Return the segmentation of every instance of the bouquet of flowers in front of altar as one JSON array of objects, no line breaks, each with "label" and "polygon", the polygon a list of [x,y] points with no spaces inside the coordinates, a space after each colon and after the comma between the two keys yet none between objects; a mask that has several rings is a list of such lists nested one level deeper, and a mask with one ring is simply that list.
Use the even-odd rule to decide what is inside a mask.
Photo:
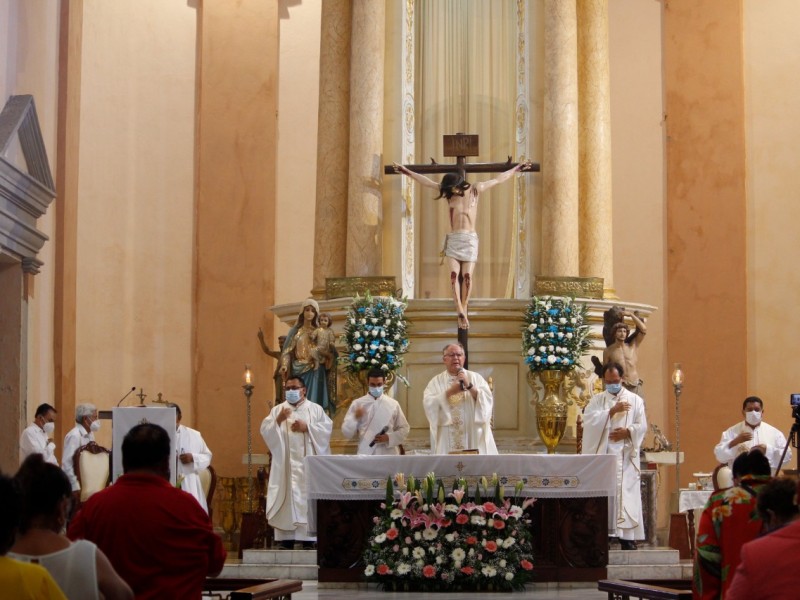
[{"label": "bouquet of flowers in front of altar", "polygon": [[343,338],[347,350],[342,358],[346,371],[355,374],[375,368],[381,369],[388,375],[392,372],[408,386],[408,381],[396,371],[403,365],[403,356],[407,351],[409,342],[408,337],[408,324],[404,314],[406,303],[392,297],[372,297],[368,291],[364,297],[357,296],[350,307],[345,320]]},{"label": "bouquet of flowers in front of altar", "polygon": [[525,361],[531,371],[556,370],[570,370],[580,365],[580,359],[587,351],[589,344],[588,338],[587,309],[586,305],[568,297],[534,296],[525,309],[522,333],[522,349]]},{"label": "bouquet of flowers in front of altar", "polygon": [[475,485],[473,498],[469,496],[468,483],[463,479],[455,480],[453,492],[446,494],[444,484],[430,472],[421,482],[411,476],[406,483],[402,474],[395,475],[394,480],[401,492],[394,498],[392,477],[387,482],[387,500],[382,504],[363,556],[366,580],[380,583],[384,589],[405,591],[520,590],[532,579],[533,555],[529,517],[524,513],[534,498],[519,502],[522,482],[515,487],[515,499],[505,498],[496,475],[488,482],[485,477]]}]

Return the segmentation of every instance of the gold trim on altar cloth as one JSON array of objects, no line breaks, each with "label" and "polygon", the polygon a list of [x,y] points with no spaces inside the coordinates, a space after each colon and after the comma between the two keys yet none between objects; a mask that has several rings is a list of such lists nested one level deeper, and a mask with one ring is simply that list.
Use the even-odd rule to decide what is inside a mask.
[{"label": "gold trim on altar cloth", "polygon": [[[498,476],[498,482],[505,488],[512,488],[521,482],[523,486],[523,490],[527,489],[558,488],[564,489],[569,488],[577,488],[580,482],[577,476],[566,476],[558,475],[536,476],[515,475],[511,476]],[[386,478],[345,478],[342,482],[342,488],[346,490],[377,490],[386,488]],[[452,489],[456,480],[464,478],[469,486],[473,490],[482,477],[491,480],[493,473],[488,473],[484,475],[449,475],[436,478],[441,479],[445,489]]]}]

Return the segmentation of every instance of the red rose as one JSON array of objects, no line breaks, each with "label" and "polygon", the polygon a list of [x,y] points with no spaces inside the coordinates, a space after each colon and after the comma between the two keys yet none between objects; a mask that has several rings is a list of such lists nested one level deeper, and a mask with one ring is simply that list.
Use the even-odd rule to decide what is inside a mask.
[{"label": "red rose", "polygon": [[393,540],[397,538],[399,535],[399,531],[395,528],[393,527],[386,531],[386,536],[389,540]]},{"label": "red rose", "polygon": [[[499,519],[495,519],[493,523],[494,528],[498,530],[504,529],[505,527],[505,522]],[[387,533],[387,538],[388,536],[388,531]]]},{"label": "red rose", "polygon": [[461,513],[457,515],[456,519],[456,523],[463,525],[469,522],[469,517],[467,514]]},{"label": "red rose", "polygon": [[465,566],[467,567],[462,567],[460,570],[463,574],[467,575],[471,575],[474,573],[474,569],[469,566]]},{"label": "red rose", "polygon": [[477,538],[474,536],[469,536],[468,538],[467,536],[466,543],[469,545],[473,545],[477,543]]},{"label": "red rose", "polygon": [[522,560],[521,560],[520,564],[523,569],[528,570],[528,571],[533,569],[533,564],[529,561],[524,559]]},{"label": "red rose", "polygon": [[483,504],[483,508],[485,512],[490,514],[495,513],[498,509],[496,505],[494,503],[490,502],[486,502]]},{"label": "red rose", "polygon": [[491,541],[487,541],[485,545],[485,549],[489,552],[494,553],[498,548],[496,542],[489,540]]},{"label": "red rose", "polygon": [[378,566],[376,570],[379,575],[386,575],[391,573],[391,571],[389,567],[385,564],[382,564]]},{"label": "red rose", "polygon": [[435,577],[436,573],[436,569],[434,566],[430,565],[425,565],[423,568],[422,572],[424,576],[428,578],[432,578]]}]

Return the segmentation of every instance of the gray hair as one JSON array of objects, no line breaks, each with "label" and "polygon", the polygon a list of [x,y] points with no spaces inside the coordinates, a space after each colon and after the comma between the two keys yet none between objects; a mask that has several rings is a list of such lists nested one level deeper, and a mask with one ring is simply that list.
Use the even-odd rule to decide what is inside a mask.
[{"label": "gray hair", "polygon": [[96,406],[90,403],[84,403],[76,406],[76,413],[75,421],[80,424],[83,418],[88,417],[92,417],[97,410]]}]

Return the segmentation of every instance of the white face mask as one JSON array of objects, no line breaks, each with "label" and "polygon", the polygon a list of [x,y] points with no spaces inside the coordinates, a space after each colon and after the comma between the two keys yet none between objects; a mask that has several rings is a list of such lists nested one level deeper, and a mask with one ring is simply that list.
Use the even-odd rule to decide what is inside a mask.
[{"label": "white face mask", "polygon": [[747,423],[752,426],[756,426],[760,424],[762,417],[762,412],[752,410],[745,413],[745,418]]},{"label": "white face mask", "polygon": [[46,434],[52,434],[54,431],[55,427],[55,423],[53,422],[48,422],[44,424],[43,429]]},{"label": "white face mask", "polygon": [[300,390],[296,389],[287,389],[285,392],[285,397],[287,402],[293,405],[297,404],[300,400]]},{"label": "white face mask", "polygon": [[98,420],[96,420],[92,422],[90,426],[90,430],[93,432],[99,431],[101,427],[101,422]]},{"label": "white face mask", "polygon": [[369,394],[375,398],[379,398],[383,393],[383,387],[374,387],[370,386],[369,389]]}]

